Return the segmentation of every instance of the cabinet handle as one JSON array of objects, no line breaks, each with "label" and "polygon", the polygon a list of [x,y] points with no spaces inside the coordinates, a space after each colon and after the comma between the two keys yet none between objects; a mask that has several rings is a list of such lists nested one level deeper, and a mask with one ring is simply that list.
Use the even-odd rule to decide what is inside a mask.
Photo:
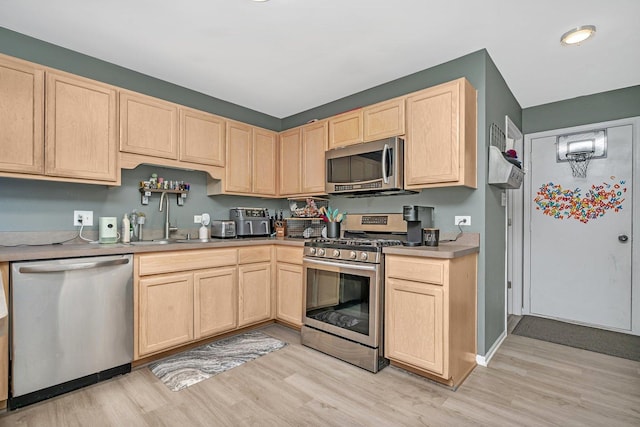
[{"label": "cabinet handle", "polygon": [[20,273],[49,273],[70,271],[90,269],[102,267],[121,265],[128,264],[130,260],[127,258],[103,261],[93,262],[83,262],[65,265],[48,265],[46,264],[22,267],[18,268]]}]

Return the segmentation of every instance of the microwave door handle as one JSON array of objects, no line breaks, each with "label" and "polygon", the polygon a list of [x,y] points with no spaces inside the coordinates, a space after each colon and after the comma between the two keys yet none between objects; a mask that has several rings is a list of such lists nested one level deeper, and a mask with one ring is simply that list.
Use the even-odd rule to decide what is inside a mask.
[{"label": "microwave door handle", "polygon": [[389,150],[389,145],[385,144],[383,149],[382,156],[382,172],[383,182],[386,184],[390,183],[389,182],[388,168]]}]

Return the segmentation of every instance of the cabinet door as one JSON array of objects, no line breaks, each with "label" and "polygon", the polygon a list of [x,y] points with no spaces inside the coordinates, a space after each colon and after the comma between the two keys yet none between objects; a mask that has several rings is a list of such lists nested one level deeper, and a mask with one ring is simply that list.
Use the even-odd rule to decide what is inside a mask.
[{"label": "cabinet door", "polygon": [[476,132],[476,108],[475,91],[464,78],[421,91],[407,98],[407,144],[405,144],[405,188],[412,189],[450,185],[463,185],[473,188],[477,187],[476,165],[477,161]]},{"label": "cabinet door", "polygon": [[302,172],[302,193],[307,195],[322,194],[326,192],[325,188],[326,178],[325,154],[328,136],[328,121],[324,121],[305,125],[302,129],[302,152],[301,156]]},{"label": "cabinet door", "polygon": [[358,110],[341,114],[333,117],[329,119],[329,137],[328,148],[330,149],[359,143],[363,141],[363,113],[362,109],[358,109]]},{"label": "cabinet door", "polygon": [[42,174],[44,170],[44,71],[33,64],[0,56],[0,170],[10,172]]},{"label": "cabinet door", "polygon": [[255,264],[240,265],[238,268],[239,278],[239,317],[238,326],[240,327],[266,320],[271,319],[271,263],[259,263]]},{"label": "cabinet door", "polygon": [[178,111],[176,105],[159,99],[131,92],[120,91],[120,151],[176,160],[178,156]]},{"label": "cabinet door", "polygon": [[424,283],[408,281],[387,277],[385,283],[385,356],[391,359],[424,369],[446,378],[444,350],[444,292],[443,287]]},{"label": "cabinet door", "polygon": [[224,158],[226,122],[222,117],[194,110],[184,108],[180,108],[180,147],[179,160],[184,161],[202,164],[218,166],[224,166],[225,158]]},{"label": "cabinet door", "polygon": [[373,105],[365,108],[363,113],[364,127],[364,141],[372,141],[389,137],[401,135],[405,134],[405,98],[398,98]]},{"label": "cabinet door", "polygon": [[[281,133],[279,138],[280,154],[280,167],[279,174],[280,178],[279,185],[279,194],[283,196],[300,194],[302,191],[302,170],[300,161],[302,149],[301,144],[301,129],[297,128],[292,130]],[[322,156],[324,160],[324,152]]]},{"label": "cabinet door", "polygon": [[194,273],[194,321],[195,339],[213,335],[235,329],[237,325],[237,309],[238,305],[237,286],[237,270],[235,266],[207,270]]},{"label": "cabinet door", "polygon": [[139,280],[138,312],[139,338],[139,354],[143,355],[166,349],[186,343],[193,339],[193,273],[180,273],[146,277]]},{"label": "cabinet door", "polygon": [[47,175],[109,181],[116,181],[118,172],[117,155],[117,93],[114,87],[78,77],[55,72],[47,71],[46,94],[46,142],[45,171]]},{"label": "cabinet door", "polygon": [[278,263],[276,275],[277,279],[277,291],[276,318],[287,322],[296,326],[302,326],[303,294],[303,285],[302,281],[303,273],[303,266],[285,263]]},{"label": "cabinet door", "polygon": [[272,196],[276,196],[277,178],[277,134],[274,132],[254,127],[253,132],[252,178],[253,190],[253,194],[257,195]]},{"label": "cabinet door", "polygon": [[232,192],[251,193],[252,189],[252,127],[242,123],[227,121],[226,152],[225,183],[225,191]]}]

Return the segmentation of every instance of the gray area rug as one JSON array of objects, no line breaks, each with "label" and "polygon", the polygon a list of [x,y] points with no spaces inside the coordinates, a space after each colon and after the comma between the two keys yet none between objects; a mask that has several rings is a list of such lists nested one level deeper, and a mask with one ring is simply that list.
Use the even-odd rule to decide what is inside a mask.
[{"label": "gray area rug", "polygon": [[276,350],[285,347],[286,343],[258,331],[253,331],[217,341],[170,357],[148,365],[149,369],[172,391],[179,391],[192,385]]},{"label": "gray area rug", "polygon": [[541,340],[587,350],[636,361],[640,361],[640,336],[631,335],[573,324],[532,316],[523,316],[512,332],[513,334]]}]

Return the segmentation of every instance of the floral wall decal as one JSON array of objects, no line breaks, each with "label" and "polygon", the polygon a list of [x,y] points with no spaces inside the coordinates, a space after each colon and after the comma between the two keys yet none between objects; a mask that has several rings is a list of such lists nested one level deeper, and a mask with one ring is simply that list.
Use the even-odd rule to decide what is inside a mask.
[{"label": "floral wall decal", "polygon": [[623,208],[624,196],[627,190],[625,180],[614,182],[615,177],[611,176],[611,182],[604,182],[599,185],[593,185],[586,192],[583,198],[581,188],[572,189],[564,189],[561,185],[550,182],[540,187],[534,200],[537,205],[536,209],[547,215],[560,220],[572,218],[583,223],[602,217],[609,211],[618,212]]}]

